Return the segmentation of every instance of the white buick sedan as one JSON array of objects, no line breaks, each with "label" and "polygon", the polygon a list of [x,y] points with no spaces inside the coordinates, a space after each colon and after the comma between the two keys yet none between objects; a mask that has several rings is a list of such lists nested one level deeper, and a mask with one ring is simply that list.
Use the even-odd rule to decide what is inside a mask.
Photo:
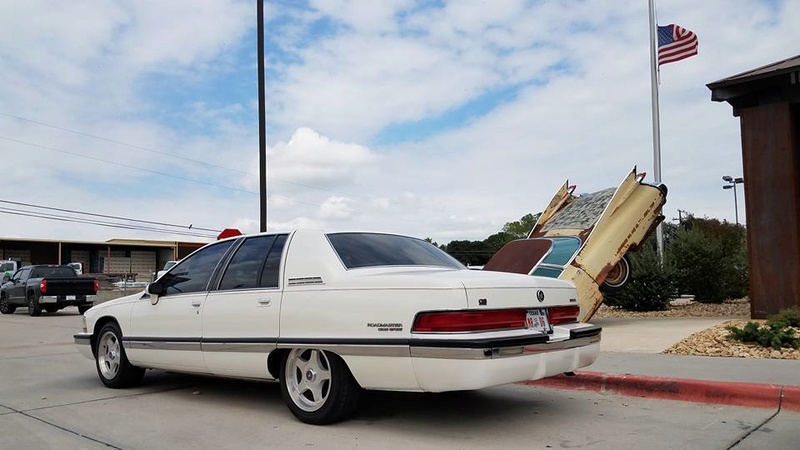
[{"label": "white buick sedan", "polygon": [[324,425],[342,419],[355,411],[362,389],[424,392],[471,390],[568,373],[593,363],[598,355],[601,327],[580,322],[575,286],[563,280],[508,273],[472,271],[435,246],[415,238],[392,234],[304,231],[238,236],[209,244],[185,258],[141,293],[98,304],[84,314],[85,330],[73,337],[82,354],[95,361],[100,380],[109,388],[122,388],[141,383],[146,368],[248,379],[278,380],[288,407],[300,421]]}]

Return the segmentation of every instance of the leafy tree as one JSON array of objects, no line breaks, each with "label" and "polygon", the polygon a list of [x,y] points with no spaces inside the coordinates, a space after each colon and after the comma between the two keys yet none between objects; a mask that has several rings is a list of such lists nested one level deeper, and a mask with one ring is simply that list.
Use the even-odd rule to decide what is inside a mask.
[{"label": "leafy tree", "polygon": [[458,241],[452,241],[444,246],[445,251],[466,265],[482,265],[487,262],[494,252],[489,249],[485,241],[476,241],[460,240]]},{"label": "leafy tree", "polygon": [[487,250],[490,251],[492,255],[498,251],[507,243],[516,239],[507,232],[501,231],[490,236],[485,240],[483,241]]},{"label": "leafy tree", "polygon": [[744,227],[737,225],[706,218],[702,219],[690,217],[676,233],[669,247],[677,268],[676,278],[680,292],[694,295],[696,301],[718,303],[730,298],[739,298],[748,295],[748,263]]},{"label": "leafy tree", "polygon": [[441,248],[442,247],[431,238],[430,237],[426,237],[424,240],[429,243],[433,244],[433,245]]},{"label": "leafy tree", "polygon": [[529,213],[524,216],[518,221],[506,223],[503,227],[502,232],[506,233],[512,237],[510,240],[526,238],[535,225],[542,212],[538,213],[534,214]]}]

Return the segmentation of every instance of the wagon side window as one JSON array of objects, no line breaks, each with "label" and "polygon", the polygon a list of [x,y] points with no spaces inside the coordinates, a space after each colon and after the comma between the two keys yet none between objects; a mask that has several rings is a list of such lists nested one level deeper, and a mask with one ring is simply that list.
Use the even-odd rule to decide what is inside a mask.
[{"label": "wagon side window", "polygon": [[268,254],[277,236],[260,236],[246,239],[233,256],[222,278],[219,289],[221,290],[236,289],[248,289],[258,287],[259,277]]},{"label": "wagon side window", "polygon": [[280,263],[287,238],[287,235],[279,235],[276,239],[270,250],[261,274],[260,287],[275,288],[279,287]]}]

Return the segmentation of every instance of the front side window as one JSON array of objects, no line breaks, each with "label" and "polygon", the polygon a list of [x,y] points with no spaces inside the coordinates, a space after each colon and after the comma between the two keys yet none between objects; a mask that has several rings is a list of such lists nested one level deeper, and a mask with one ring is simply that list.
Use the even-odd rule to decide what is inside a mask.
[{"label": "front side window", "polygon": [[29,273],[31,269],[29,268],[25,268],[17,271],[13,276],[12,280],[17,282],[24,278],[26,279],[28,278],[27,274]]},{"label": "front side window", "polygon": [[162,276],[159,281],[164,284],[165,294],[172,294],[205,291],[206,290],[211,277],[220,261],[227,251],[235,241],[231,240],[206,246],[186,258],[174,267],[172,271]]},{"label": "front side window", "polygon": [[372,233],[334,233],[328,235],[328,239],[341,260],[348,269],[382,266],[436,266],[459,269],[466,269],[463,265],[442,250],[427,242],[419,239],[403,236]]}]

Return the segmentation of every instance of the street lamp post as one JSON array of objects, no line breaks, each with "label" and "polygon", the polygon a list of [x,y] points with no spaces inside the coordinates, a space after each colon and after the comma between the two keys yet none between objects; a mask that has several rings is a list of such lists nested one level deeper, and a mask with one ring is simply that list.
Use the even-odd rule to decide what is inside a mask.
[{"label": "street lamp post", "polygon": [[735,213],[735,217],[736,225],[739,226],[738,213],[738,202],[737,198],[736,185],[743,183],[743,178],[741,177],[734,178],[727,175],[722,177],[723,181],[727,182],[728,184],[721,186],[725,189],[733,189],[734,197]]}]

